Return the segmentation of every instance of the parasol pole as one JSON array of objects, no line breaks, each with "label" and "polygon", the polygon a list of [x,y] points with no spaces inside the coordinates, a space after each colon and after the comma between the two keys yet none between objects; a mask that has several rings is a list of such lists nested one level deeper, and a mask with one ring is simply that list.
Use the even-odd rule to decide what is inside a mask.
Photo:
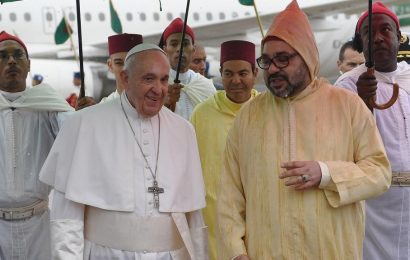
[{"label": "parasol pole", "polygon": [[185,14],[183,27],[183,31],[182,33],[180,50],[178,60],[176,75],[174,82],[175,83],[179,84],[180,83],[179,76],[181,66],[183,51],[184,42],[185,38],[188,15],[189,10],[190,0],[187,0],[187,2]]},{"label": "parasol pole", "polygon": [[[181,39],[179,55],[178,60],[177,68],[176,72],[176,76],[173,83],[180,84],[179,76],[182,60],[183,51],[185,36],[189,10],[190,0],[187,0],[187,2],[184,20],[183,29]],[[175,103],[171,103],[169,106],[170,110],[175,111],[176,105],[176,101]]]},{"label": "parasol pole", "polygon": [[[372,19],[372,0],[369,0],[368,3],[368,59],[365,64],[367,68],[368,73],[370,73],[374,75],[374,66],[372,44],[373,46]],[[399,93],[399,88],[398,84],[394,83],[393,86],[393,93],[391,98],[387,103],[383,104],[377,104],[376,101],[376,95],[370,98],[368,101],[371,107],[376,109],[383,110],[388,108],[392,106],[396,101],[398,97]]]},{"label": "parasol pole", "polygon": [[78,0],[76,0],[77,21],[78,40],[79,42],[79,56],[80,66],[81,84],[79,98],[81,98],[85,96],[84,76],[83,56],[82,41],[81,19],[80,1]]}]

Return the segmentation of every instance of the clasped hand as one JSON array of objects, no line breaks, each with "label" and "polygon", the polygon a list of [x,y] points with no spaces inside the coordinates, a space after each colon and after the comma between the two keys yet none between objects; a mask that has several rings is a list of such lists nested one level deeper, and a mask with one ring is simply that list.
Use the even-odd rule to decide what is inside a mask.
[{"label": "clasped hand", "polygon": [[165,105],[168,107],[173,104],[177,103],[179,101],[181,90],[184,86],[181,84],[175,83],[173,84],[168,86],[168,91],[167,96],[165,100]]},{"label": "clasped hand", "polygon": [[378,83],[375,76],[373,72],[366,71],[360,75],[357,82],[356,83],[358,94],[369,108],[371,108],[369,104],[369,99],[373,98],[376,94],[377,87],[377,83]]}]

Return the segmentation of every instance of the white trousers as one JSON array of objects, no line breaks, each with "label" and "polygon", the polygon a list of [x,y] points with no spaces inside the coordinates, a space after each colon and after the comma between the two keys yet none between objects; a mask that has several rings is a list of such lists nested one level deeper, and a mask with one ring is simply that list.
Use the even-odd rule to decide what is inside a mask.
[{"label": "white trousers", "polygon": [[364,244],[363,260],[395,260],[410,259],[410,187],[391,187],[387,192],[375,198],[370,199],[366,201],[366,232]]}]

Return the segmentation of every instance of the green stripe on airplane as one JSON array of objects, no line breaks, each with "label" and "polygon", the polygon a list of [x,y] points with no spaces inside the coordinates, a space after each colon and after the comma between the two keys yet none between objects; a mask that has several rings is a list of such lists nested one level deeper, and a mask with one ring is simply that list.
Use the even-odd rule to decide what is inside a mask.
[{"label": "green stripe on airplane", "polygon": [[1,4],[9,2],[22,1],[20,0],[0,0]]},{"label": "green stripe on airplane", "polygon": [[410,26],[410,17],[406,17],[408,18],[399,18],[399,22],[401,27],[406,26]]},{"label": "green stripe on airplane", "polygon": [[247,6],[253,6],[254,5],[254,1],[252,0],[239,0],[240,4]]}]

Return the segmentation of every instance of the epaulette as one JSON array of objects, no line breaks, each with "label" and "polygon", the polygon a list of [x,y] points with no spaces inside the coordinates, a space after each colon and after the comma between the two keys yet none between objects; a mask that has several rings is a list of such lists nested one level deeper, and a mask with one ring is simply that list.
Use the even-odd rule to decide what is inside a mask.
[{"label": "epaulette", "polygon": [[409,35],[404,33],[401,34],[400,44],[397,56],[397,60],[398,62],[405,61],[410,64],[410,50]]}]

